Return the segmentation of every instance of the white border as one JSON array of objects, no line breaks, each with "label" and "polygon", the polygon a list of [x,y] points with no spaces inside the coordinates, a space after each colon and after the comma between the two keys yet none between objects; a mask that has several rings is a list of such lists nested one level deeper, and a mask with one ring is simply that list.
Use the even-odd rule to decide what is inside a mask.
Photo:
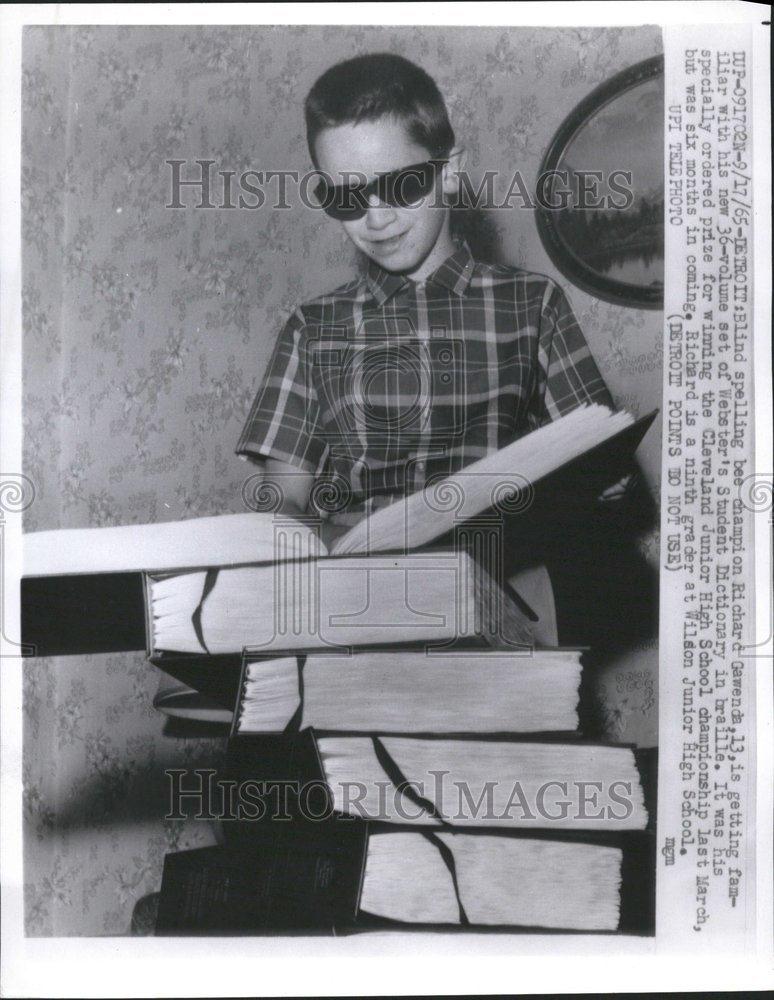
[{"label": "white border", "polygon": [[688,24],[754,23],[765,19],[766,6],[732,0],[654,0],[650,2],[587,2],[581,6],[575,2],[509,2],[504,0],[473,5],[466,2],[306,3],[201,3],[179,4],[146,3],[82,4],[8,4],[14,13],[6,15],[15,24],[96,24],[176,25],[189,24],[307,24],[532,26],[616,26]]},{"label": "white border", "polygon": [[[298,939],[226,939],[193,942],[171,939],[100,938],[30,939],[21,936],[21,676],[19,660],[3,659],[2,664],[2,800],[0,860],[4,877],[2,903],[2,996],[114,996],[323,995],[562,992],[626,990],[753,989],[772,987],[770,895],[760,898],[759,948],[743,958],[721,953],[697,963],[678,956],[655,956],[652,939],[589,937],[415,935],[369,935],[336,940],[314,939]],[[21,314],[19,209],[21,24],[61,24],[345,24],[612,25],[758,22],[771,18],[770,8],[753,3],[511,3],[375,4],[7,5],[0,11],[2,103],[0,121],[3,155],[0,159],[0,331],[2,414],[0,425],[0,469],[6,472],[21,468],[20,348]],[[769,234],[761,231],[768,222],[771,200],[760,177],[770,176],[761,122],[768,122],[768,41],[762,28],[756,39],[756,224],[756,385],[758,404],[771,406],[767,333],[770,311]],[[759,843],[759,885],[771,886],[771,718],[758,714]],[[6,622],[18,622],[18,600],[11,558],[19,559],[20,517],[7,516]],[[771,430],[758,421],[757,454],[760,471],[770,471]],[[772,689],[770,671],[759,670],[759,705],[771,706]],[[765,604],[768,556],[761,550],[759,566],[760,603]]]}]

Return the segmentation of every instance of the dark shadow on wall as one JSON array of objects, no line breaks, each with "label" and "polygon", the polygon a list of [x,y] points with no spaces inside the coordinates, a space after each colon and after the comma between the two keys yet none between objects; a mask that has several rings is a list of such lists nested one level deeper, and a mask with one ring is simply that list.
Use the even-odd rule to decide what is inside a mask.
[{"label": "dark shadow on wall", "polygon": [[657,569],[646,560],[637,540],[656,524],[657,504],[643,484],[617,505],[598,505],[590,509],[574,531],[567,525],[562,540],[551,548],[547,560],[555,593],[560,645],[589,647],[589,652],[584,661],[584,680],[581,695],[581,728],[587,737],[604,739],[609,736],[597,694],[599,680],[610,665],[635,649],[658,640],[659,580]]},{"label": "dark shadow on wall", "polygon": [[609,666],[636,649],[652,644],[658,637],[659,572],[647,561],[639,540],[657,524],[657,504],[639,474],[624,499],[607,504],[596,500],[600,490],[583,485],[584,496],[571,482],[555,483],[537,493],[533,507],[514,517],[506,531],[504,555],[506,566],[514,568],[520,564],[545,563],[550,575],[556,607],[559,646],[586,648],[581,701],[581,731],[589,738],[606,738],[605,725],[597,695],[599,680]]},{"label": "dark shadow on wall", "polygon": [[[198,788],[199,778],[193,773],[196,768],[217,768],[226,754],[227,735],[220,726],[217,732],[195,733],[202,739],[212,739],[211,746],[198,746],[196,754],[184,755],[171,739],[165,753],[157,753],[153,759],[140,762],[136,768],[125,760],[114,760],[86,776],[76,789],[47,819],[47,827],[43,834],[65,834],[70,831],[104,827],[120,829],[129,825],[163,817],[169,812],[172,781],[166,774],[166,770],[182,769],[190,772],[180,781],[183,789]],[[195,735],[190,730],[185,735]]]},{"label": "dark shadow on wall", "polygon": [[451,210],[451,235],[459,242],[466,241],[475,260],[490,263],[501,263],[501,233],[492,216],[479,208],[467,207],[459,207]]},{"label": "dark shadow on wall", "polygon": [[561,544],[557,538],[550,554],[558,601],[561,605],[560,640],[567,644],[581,643],[593,646],[597,661],[606,662],[620,655],[632,646],[655,636],[658,622],[658,573],[646,560],[638,545],[638,538],[655,525],[657,505],[640,477],[630,495],[618,503],[592,505],[583,513],[582,522],[574,525],[565,524]]}]

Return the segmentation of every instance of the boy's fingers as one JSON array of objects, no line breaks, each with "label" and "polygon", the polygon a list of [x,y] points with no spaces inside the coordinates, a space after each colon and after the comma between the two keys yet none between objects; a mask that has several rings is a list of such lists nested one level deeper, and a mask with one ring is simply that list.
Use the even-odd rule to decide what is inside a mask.
[{"label": "boy's fingers", "polygon": [[599,498],[604,501],[619,500],[625,496],[634,479],[633,474],[628,474],[620,480],[603,491]]}]

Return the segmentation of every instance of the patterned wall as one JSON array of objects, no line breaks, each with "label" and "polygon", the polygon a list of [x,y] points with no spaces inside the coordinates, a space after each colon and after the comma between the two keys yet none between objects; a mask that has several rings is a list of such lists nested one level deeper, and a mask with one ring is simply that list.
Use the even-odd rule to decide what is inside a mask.
[{"label": "patterned wall", "polygon": [[[169,210],[169,159],[213,158],[215,169],[308,170],[300,102],[316,76],[335,61],[363,51],[393,50],[419,62],[434,75],[447,98],[453,123],[475,169],[515,170],[532,181],[549,138],[576,102],[604,79],[661,49],[658,29],[375,29],[363,27],[147,28],[26,28],[23,83],[24,419],[25,473],[35,481],[36,499],[25,515],[25,531],[165,520],[240,510],[245,467],[232,452],[282,319],[294,304],[347,280],[354,261],[335,222],[300,206],[287,211]],[[135,900],[157,887],[165,851],[212,841],[206,824],[164,822],[162,768],[209,763],[222,744],[217,739],[175,739],[151,705],[157,679],[140,654],[31,660],[25,664],[25,782],[27,929],[33,935],[125,934]],[[616,400],[642,414],[660,403],[661,314],[608,305],[563,282]],[[647,744],[655,742],[655,648],[652,634],[607,667],[600,681],[610,735]],[[557,276],[527,211],[498,213],[495,222],[500,259]],[[658,491],[659,435],[653,431],[641,453],[647,484]],[[652,530],[639,540],[643,556],[657,567],[658,537]]]}]

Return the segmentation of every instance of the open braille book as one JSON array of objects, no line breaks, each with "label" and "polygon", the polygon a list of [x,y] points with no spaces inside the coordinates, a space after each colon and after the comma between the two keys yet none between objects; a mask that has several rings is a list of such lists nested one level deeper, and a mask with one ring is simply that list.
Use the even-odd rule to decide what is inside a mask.
[{"label": "open braille book", "polygon": [[[327,550],[314,524],[258,513],[234,514],[164,523],[37,532],[24,535],[22,594],[22,641],[34,647],[36,655],[122,651],[136,649],[210,654],[239,652],[243,646],[264,644],[270,650],[451,639],[491,630],[517,642],[530,642],[529,625],[481,566],[471,569],[465,547],[453,543],[444,551],[432,553],[423,548],[493,507],[504,515],[515,514],[509,536],[528,523],[518,517],[544,502],[532,496],[543,484],[560,482],[574,495],[608,484],[628,461],[656,414],[635,421],[631,415],[594,404],[582,406],[458,472],[366,517]],[[553,487],[544,492],[548,502],[558,494]]]}]

